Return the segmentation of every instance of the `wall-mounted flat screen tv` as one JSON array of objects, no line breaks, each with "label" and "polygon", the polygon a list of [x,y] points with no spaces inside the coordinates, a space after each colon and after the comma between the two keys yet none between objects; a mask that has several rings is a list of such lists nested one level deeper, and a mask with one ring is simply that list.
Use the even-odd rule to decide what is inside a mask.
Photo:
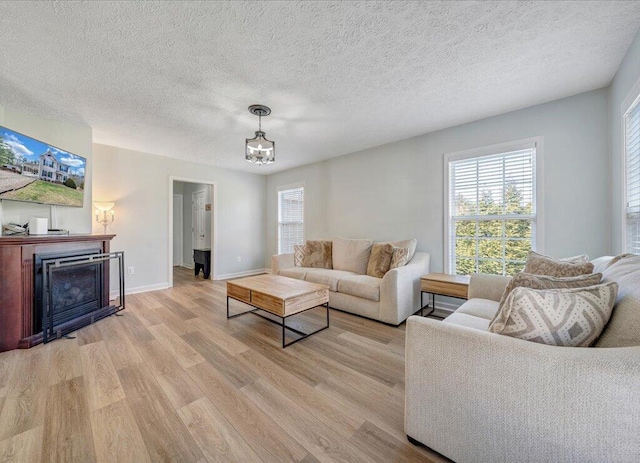
[{"label": "wall-mounted flat screen tv", "polygon": [[1,126],[0,127],[0,199],[31,202],[46,204],[76,207],[83,207],[84,198],[86,158],[82,157]]}]

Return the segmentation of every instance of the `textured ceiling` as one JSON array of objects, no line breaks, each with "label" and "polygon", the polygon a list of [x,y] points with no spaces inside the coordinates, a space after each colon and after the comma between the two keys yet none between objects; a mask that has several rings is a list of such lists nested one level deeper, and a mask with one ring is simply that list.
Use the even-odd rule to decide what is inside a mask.
[{"label": "textured ceiling", "polygon": [[[640,1],[451,2],[327,2],[305,1],[275,2],[102,2],[0,2],[0,104],[9,108],[92,127],[95,142],[252,172],[269,173],[606,86],[612,79],[640,24]],[[249,114],[246,107],[254,103],[268,104],[274,112],[262,122],[268,138],[276,140],[277,158],[275,165],[258,167],[244,161],[244,139],[257,130],[257,118]]]}]

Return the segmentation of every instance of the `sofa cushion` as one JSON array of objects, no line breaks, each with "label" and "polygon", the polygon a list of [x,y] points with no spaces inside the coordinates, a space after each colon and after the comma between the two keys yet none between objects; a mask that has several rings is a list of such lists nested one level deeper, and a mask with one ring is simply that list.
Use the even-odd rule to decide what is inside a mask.
[{"label": "sofa cushion", "polygon": [[463,326],[480,330],[484,331],[488,331],[490,320],[483,318],[471,315],[464,313],[459,313],[457,311],[450,315],[441,322],[448,323]]},{"label": "sofa cushion", "polygon": [[640,255],[629,254],[621,257],[603,271],[603,281],[614,281],[618,283],[619,289],[615,307],[610,320],[597,342],[595,347],[615,347],[640,346]]},{"label": "sofa cushion", "polygon": [[489,331],[538,343],[557,346],[580,347],[588,347],[598,338],[608,321],[617,296],[618,286],[615,281],[585,288],[538,290],[521,287],[515,288],[508,296],[501,311],[489,327]]},{"label": "sofa cushion", "polygon": [[[523,271],[525,273],[540,275],[546,275],[556,277],[570,277],[592,273],[594,267],[593,263],[580,261],[576,262],[554,259],[550,257],[539,254],[531,250]],[[584,256],[577,256],[569,259],[581,260]]]},{"label": "sofa cushion", "polygon": [[380,301],[380,290],[381,278],[378,278],[366,275],[354,275],[341,277],[338,283],[338,292],[375,301]]},{"label": "sofa cushion", "polygon": [[319,284],[327,285],[331,291],[338,292],[338,283],[340,279],[346,276],[357,275],[353,272],[330,269],[307,268],[305,279],[307,281]]},{"label": "sofa cushion", "polygon": [[491,321],[499,310],[499,303],[495,301],[487,299],[475,298],[467,301],[460,306],[456,311],[456,313],[466,314],[482,318]]},{"label": "sofa cushion", "polygon": [[306,276],[308,269],[303,267],[293,267],[280,270],[279,275],[291,278],[299,279],[300,280],[304,280]]},{"label": "sofa cushion", "polygon": [[382,278],[385,273],[389,271],[393,255],[394,247],[391,243],[376,243],[372,246],[366,274],[371,277]]},{"label": "sofa cushion", "polygon": [[337,238],[333,240],[333,269],[351,272],[359,274],[366,274],[369,259],[373,242],[371,240],[357,239],[349,239]]}]

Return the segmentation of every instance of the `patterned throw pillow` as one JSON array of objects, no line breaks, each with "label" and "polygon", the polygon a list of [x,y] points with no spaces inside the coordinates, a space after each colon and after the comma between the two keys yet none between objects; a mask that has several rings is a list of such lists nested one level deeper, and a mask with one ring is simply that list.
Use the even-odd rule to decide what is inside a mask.
[{"label": "patterned throw pillow", "polygon": [[515,275],[507,285],[500,301],[500,311],[504,305],[506,299],[513,289],[517,287],[524,287],[534,289],[560,289],[579,288],[597,285],[602,281],[602,273],[587,274],[574,277],[560,278],[544,275],[536,275],[523,272]]},{"label": "patterned throw pillow", "polygon": [[[539,275],[544,275],[556,277],[572,277],[592,273],[594,267],[592,263],[588,262],[572,262],[559,260],[530,251],[523,273]],[[581,256],[575,256],[581,258]]]},{"label": "patterned throw pillow", "polygon": [[[559,259],[557,259],[563,262],[578,263],[584,263],[589,262],[589,256],[586,254],[580,254],[582,255],[578,255]],[[543,257],[547,257],[549,256],[545,256]]]},{"label": "patterned throw pillow", "polygon": [[566,289],[538,290],[520,287],[513,290],[506,299],[504,309],[489,327],[489,331],[534,342],[557,346],[588,347],[599,337],[609,319],[617,297],[618,285],[614,281],[603,284],[584,288]]},{"label": "patterned throw pillow", "polygon": [[409,248],[405,247],[398,247],[394,246],[393,248],[392,261],[391,259],[390,269],[398,268],[404,266],[408,261],[409,252]]},{"label": "patterned throw pillow", "polygon": [[305,249],[305,245],[294,245],[294,266],[297,267],[303,267],[302,262],[304,257]]},{"label": "patterned throw pillow", "polygon": [[[332,269],[332,241],[307,241],[305,245],[302,249],[302,253],[301,266],[309,268],[319,268]],[[295,250],[294,252],[294,266],[295,264]]]},{"label": "patterned throw pillow", "polygon": [[390,268],[393,255],[394,246],[389,243],[377,243],[373,244],[367,268],[367,275],[379,278],[382,278]]}]

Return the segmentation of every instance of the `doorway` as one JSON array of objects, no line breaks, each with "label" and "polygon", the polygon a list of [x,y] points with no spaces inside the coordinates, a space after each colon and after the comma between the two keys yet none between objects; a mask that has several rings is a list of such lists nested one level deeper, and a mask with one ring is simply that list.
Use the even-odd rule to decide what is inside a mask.
[{"label": "doorway", "polygon": [[169,266],[168,277],[169,287],[185,282],[191,283],[195,280],[215,279],[215,217],[216,213],[215,202],[215,183],[194,179],[170,177],[170,189],[169,216],[171,222],[169,228]]}]

